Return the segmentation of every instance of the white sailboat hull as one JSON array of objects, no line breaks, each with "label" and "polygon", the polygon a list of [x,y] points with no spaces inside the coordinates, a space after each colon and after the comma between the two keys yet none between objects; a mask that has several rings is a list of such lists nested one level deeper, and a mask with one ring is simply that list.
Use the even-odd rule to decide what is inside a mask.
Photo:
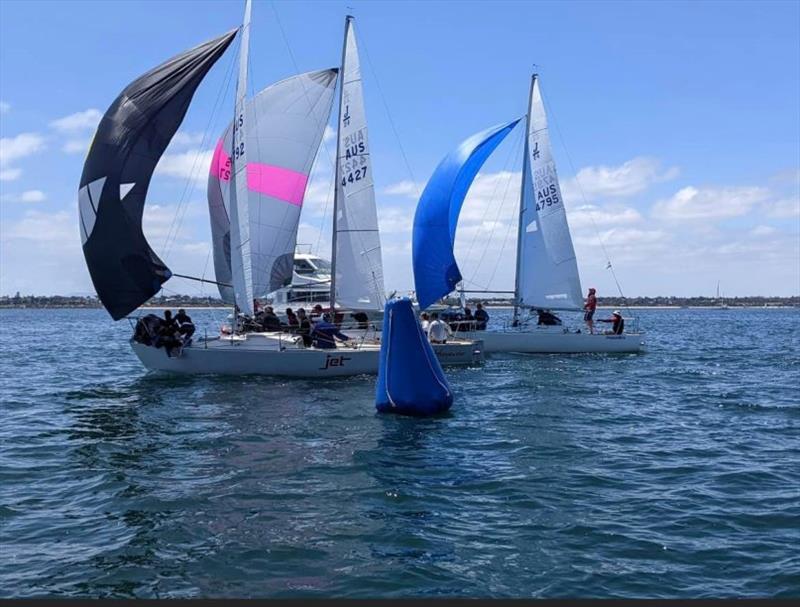
[{"label": "white sailboat hull", "polygon": [[468,339],[480,339],[483,343],[485,354],[500,353],[639,353],[644,347],[643,333],[628,333],[621,335],[612,335],[568,332],[544,328],[539,329],[496,331],[489,330],[459,333],[459,336]]},{"label": "white sailboat hull", "polygon": [[[362,343],[355,346],[343,345],[335,349],[304,348],[277,334],[247,334],[232,339],[224,337],[197,341],[191,345],[183,348],[179,355],[167,356],[165,349],[145,345],[131,340],[132,349],[144,366],[149,370],[185,374],[260,375],[303,378],[317,378],[351,376],[365,374],[378,374],[380,346],[374,343]],[[483,363],[483,348],[481,342],[459,341],[442,345],[435,345],[434,349],[442,365],[474,365]]]}]

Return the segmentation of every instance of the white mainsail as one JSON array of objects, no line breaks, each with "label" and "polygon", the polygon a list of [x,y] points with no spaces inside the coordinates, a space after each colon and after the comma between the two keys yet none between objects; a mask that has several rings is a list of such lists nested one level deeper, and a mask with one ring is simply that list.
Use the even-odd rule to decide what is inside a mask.
[{"label": "white mainsail", "polygon": [[[310,171],[330,114],[338,69],[329,69],[294,76],[266,88],[249,103],[246,98],[247,72],[247,50],[250,19],[250,4],[248,0],[244,21],[236,106],[233,128],[229,195],[230,227],[230,259],[233,288],[236,303],[242,312],[251,316],[254,312],[254,300],[291,282],[298,224]],[[220,158],[213,166],[226,166],[228,160]],[[219,253],[215,245],[215,262]]]},{"label": "white mainsail", "polygon": [[539,86],[538,76],[534,75],[532,81],[527,126],[526,152],[523,164],[516,288],[517,305],[528,308],[547,309],[580,309],[582,305],[582,292],[576,259],[550,143],[547,120]]},{"label": "white mainsail", "polygon": [[[291,278],[296,235],[307,179],[330,113],[336,81],[336,70],[323,70],[298,75],[265,88],[245,104],[245,121],[249,126],[245,143],[249,148],[245,199],[237,198],[239,214],[246,207],[248,218],[249,242],[238,250],[251,259],[250,269],[245,275],[253,286],[253,297],[258,298],[280,287]],[[231,185],[233,156],[232,124],[216,145],[211,165],[207,192],[211,225],[215,269],[218,282],[237,284],[237,276],[232,272],[237,255],[232,254],[233,235],[232,206],[234,195]],[[234,304],[234,290],[221,283],[219,289],[224,301]],[[235,300],[241,309],[245,309],[241,298],[237,293]]]},{"label": "white mainsail", "polygon": [[346,18],[338,126],[336,185],[333,236],[333,257],[334,273],[331,291],[331,304],[337,303],[342,307],[355,310],[382,310],[385,297],[381,249],[375,201],[375,196],[362,87],[360,64],[352,17]]}]

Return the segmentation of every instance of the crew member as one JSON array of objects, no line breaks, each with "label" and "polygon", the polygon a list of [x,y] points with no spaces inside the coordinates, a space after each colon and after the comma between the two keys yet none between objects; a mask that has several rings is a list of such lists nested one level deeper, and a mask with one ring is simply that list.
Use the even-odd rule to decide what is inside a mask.
[{"label": "crew member", "polygon": [[313,341],[313,345],[317,348],[324,349],[336,349],[336,339],[342,341],[348,341],[349,337],[341,332],[337,326],[331,322],[331,314],[325,313],[320,321],[316,323],[311,331],[311,337]]},{"label": "crew member", "polygon": [[349,314],[358,324],[358,329],[365,330],[369,328],[369,320],[367,315],[364,311],[360,311]]},{"label": "crew member", "polygon": [[183,339],[184,345],[188,345],[191,341],[191,339],[196,329],[190,317],[186,313],[184,309],[179,309],[175,319],[178,327],[178,331]]},{"label": "crew member", "polygon": [[557,316],[548,310],[542,310],[537,310],[538,318],[537,325],[552,326],[557,326],[562,324],[562,320]]},{"label": "crew member", "polygon": [[272,332],[282,330],[280,320],[276,314],[275,314],[272,306],[267,306],[264,311],[261,323],[264,331]]},{"label": "crew member", "polygon": [[289,332],[295,332],[299,327],[299,321],[297,316],[291,308],[286,308],[286,315],[287,319],[286,328]]},{"label": "crew member", "polygon": [[584,307],[585,312],[584,317],[587,327],[592,334],[594,333],[593,328],[593,316],[595,312],[597,304],[596,293],[595,288],[589,288],[588,293]]},{"label": "crew member", "polygon": [[598,322],[609,323],[613,323],[611,331],[606,331],[607,334],[622,335],[624,331],[624,320],[619,310],[615,310],[612,314],[612,318],[606,319],[598,319]]},{"label": "crew member", "polygon": [[298,323],[299,323],[297,332],[301,336],[304,347],[310,347],[313,342],[311,335],[312,327],[310,320],[307,316],[304,308],[299,308],[297,312]]},{"label": "crew member", "polygon": [[474,317],[476,321],[476,330],[486,330],[490,316],[489,315],[484,308],[482,303],[478,303],[476,307],[477,308]]},{"label": "crew member", "polygon": [[428,328],[428,335],[431,343],[442,344],[446,343],[448,338],[452,335],[452,331],[446,322],[439,320],[439,317],[437,313],[433,313],[431,321]]}]

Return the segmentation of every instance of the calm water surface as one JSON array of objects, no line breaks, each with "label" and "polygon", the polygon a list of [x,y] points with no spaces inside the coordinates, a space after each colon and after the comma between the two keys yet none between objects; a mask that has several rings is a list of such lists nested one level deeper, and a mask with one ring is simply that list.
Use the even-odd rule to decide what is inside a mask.
[{"label": "calm water surface", "polygon": [[[800,585],[800,312],[793,310],[649,310],[638,313],[648,334],[648,353],[638,356],[499,355],[480,368],[448,371],[457,400],[450,415],[429,420],[382,416],[374,412],[374,378],[352,378],[319,382],[248,378],[154,376],[144,371],[128,347],[128,323],[114,323],[100,310],[0,310],[0,541],[0,596],[184,597],[189,596],[571,596],[612,597],[799,596]],[[224,316],[218,311],[191,312],[201,325],[216,326]]]}]

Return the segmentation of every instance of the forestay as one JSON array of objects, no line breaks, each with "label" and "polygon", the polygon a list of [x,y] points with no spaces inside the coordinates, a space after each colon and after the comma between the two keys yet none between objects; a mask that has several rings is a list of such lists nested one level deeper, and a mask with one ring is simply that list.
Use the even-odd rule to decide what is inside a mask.
[{"label": "forestay", "polygon": [[[243,312],[253,314],[253,301],[291,282],[297,230],[309,174],[330,114],[338,69],[330,69],[301,74],[277,83],[263,90],[253,99],[243,104],[241,114],[237,114],[237,129],[230,127],[217,146],[212,161],[208,192],[217,280],[223,283],[230,272],[236,303]],[[222,288],[221,295],[230,298],[230,292]]]},{"label": "forestay", "polygon": [[95,134],[85,162],[79,188],[80,230],[86,262],[98,297],[115,320],[122,318],[155,295],[172,274],[150,247],[142,231],[142,219],[147,192],[154,169],[183,119],[196,89],[206,74],[227,48],[237,33],[233,31],[178,55],[143,75],[123,90],[104,115]]},{"label": "forestay", "polygon": [[334,255],[335,274],[332,301],[345,308],[357,310],[382,310],[385,295],[381,253],[370,152],[369,147],[359,58],[352,17],[346,19],[345,43],[342,66],[342,83],[338,125],[336,207],[334,225]]},{"label": "forestay", "polygon": [[413,230],[413,266],[416,294],[420,309],[424,309],[452,291],[461,280],[462,276],[454,257],[453,249],[459,214],[466,194],[476,175],[488,157],[519,121],[518,119],[506,124],[494,127],[474,135],[463,142],[440,163],[426,185],[416,209]]},{"label": "forestay", "polygon": [[551,148],[546,116],[540,90],[538,77],[534,75],[531,88],[526,149],[523,168],[517,275],[517,302],[520,306],[544,309],[580,309],[582,305],[582,293],[577,263]]}]

